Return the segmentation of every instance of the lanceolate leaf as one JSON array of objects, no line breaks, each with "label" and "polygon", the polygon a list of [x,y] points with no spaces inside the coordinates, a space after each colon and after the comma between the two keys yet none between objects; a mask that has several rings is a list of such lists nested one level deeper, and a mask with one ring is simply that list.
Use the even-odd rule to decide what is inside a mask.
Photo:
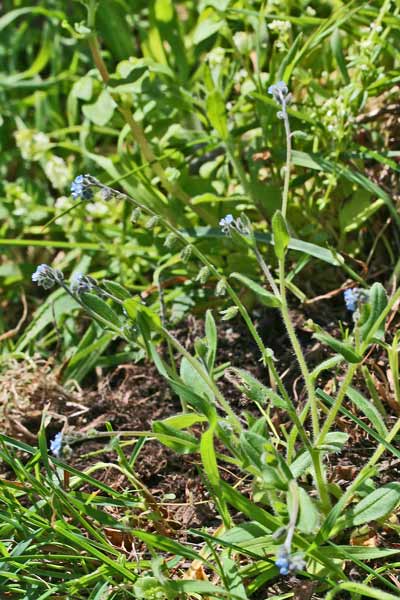
[{"label": "lanceolate leaf", "polygon": [[277,308],[281,305],[280,299],[271,292],[267,291],[263,287],[246,276],[240,273],[233,272],[230,276],[240,281],[247,287],[256,294],[258,298],[264,305]]}]

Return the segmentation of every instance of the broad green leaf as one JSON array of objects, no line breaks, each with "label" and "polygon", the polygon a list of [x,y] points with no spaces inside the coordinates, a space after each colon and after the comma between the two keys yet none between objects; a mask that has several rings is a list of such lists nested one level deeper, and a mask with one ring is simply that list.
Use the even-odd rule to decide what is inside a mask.
[{"label": "broad green leaf", "polygon": [[152,425],[152,430],[156,433],[165,436],[162,440],[165,445],[180,454],[185,454],[195,452],[198,450],[199,443],[196,437],[186,432],[176,428],[168,424],[164,421],[154,421]]},{"label": "broad green leaf", "polygon": [[[369,335],[371,330],[380,316],[387,306],[388,301],[386,292],[381,283],[375,281],[370,290],[368,304],[369,309],[368,316],[364,323],[363,318],[363,312],[361,313],[361,317],[359,325],[362,338],[364,342],[369,341]],[[374,333],[374,338],[379,339],[383,339],[384,335],[384,323],[382,323],[378,330]]]},{"label": "broad green leaf", "polygon": [[85,116],[96,125],[103,126],[109,122],[113,115],[117,105],[107,90],[103,90],[97,99],[93,104],[87,104],[82,107],[82,111]]},{"label": "broad green leaf", "polygon": [[121,325],[120,319],[113,309],[101,298],[94,294],[90,293],[81,293],[81,299],[83,303],[94,315],[99,317],[102,322],[111,326],[115,331],[115,328],[120,329]]},{"label": "broad green leaf", "polygon": [[183,356],[181,363],[180,370],[180,375],[183,381],[194,393],[207,399],[209,402],[214,403],[214,393],[204,380],[199,374],[193,367],[191,363]]},{"label": "broad green leaf", "polygon": [[208,94],[206,102],[207,108],[207,115],[212,125],[220,136],[222,140],[227,140],[228,136],[228,127],[225,104],[222,94],[219,90],[216,89]]},{"label": "broad green leaf", "polygon": [[375,520],[380,519],[389,514],[400,504],[400,483],[394,482],[382,486],[371,493],[360,501],[351,511],[351,513],[346,515],[346,522],[354,526],[358,526],[364,523],[369,523]]},{"label": "broad green leaf", "polygon": [[362,411],[372,424],[380,435],[384,437],[388,436],[388,431],[383,420],[382,415],[378,411],[374,405],[368,400],[358,391],[352,387],[349,387],[347,391],[347,395],[355,406],[361,411]]},{"label": "broad green leaf", "polygon": [[104,278],[101,283],[104,288],[111,294],[117,298],[122,301],[126,300],[130,298],[130,293],[121,285],[117,282],[108,280]]},{"label": "broad green leaf", "polygon": [[207,342],[207,360],[208,370],[211,372],[214,367],[216,355],[218,338],[217,329],[213,315],[210,309],[206,311],[205,326],[205,330]]},{"label": "broad green leaf", "polygon": [[324,344],[328,346],[332,349],[337,353],[341,354],[348,362],[356,364],[361,362],[362,358],[352,347],[349,343],[343,342],[333,337],[328,334],[322,333],[315,333],[314,337]]},{"label": "broad green leaf", "polygon": [[344,55],[341,40],[341,36],[340,32],[338,28],[336,28],[333,33],[331,37],[331,48],[337,64],[341,73],[345,86],[349,84],[350,80]]},{"label": "broad green leaf", "polygon": [[202,21],[197,26],[193,36],[193,44],[197,45],[206,39],[213,35],[220,30],[224,22],[225,21],[219,20],[214,20],[210,18]]},{"label": "broad green leaf", "polygon": [[234,272],[230,274],[230,277],[237,279],[247,287],[253,292],[254,292],[262,303],[267,306],[277,308],[281,306],[281,300],[271,292],[269,292],[260,285],[249,278],[243,274]]},{"label": "broad green leaf", "polygon": [[320,519],[320,514],[313,500],[307,492],[302,487],[298,487],[299,499],[299,517],[296,526],[298,530],[309,535],[318,528]]},{"label": "broad green leaf", "polygon": [[221,562],[223,570],[225,580],[227,584],[228,589],[233,598],[240,600],[248,600],[248,596],[241,576],[238,567],[238,563],[233,560],[226,551],[222,553]]},{"label": "broad green leaf", "polygon": [[272,219],[272,226],[274,238],[274,250],[276,255],[279,260],[283,260],[289,243],[290,237],[288,232],[286,223],[281,211],[277,210],[274,215]]}]

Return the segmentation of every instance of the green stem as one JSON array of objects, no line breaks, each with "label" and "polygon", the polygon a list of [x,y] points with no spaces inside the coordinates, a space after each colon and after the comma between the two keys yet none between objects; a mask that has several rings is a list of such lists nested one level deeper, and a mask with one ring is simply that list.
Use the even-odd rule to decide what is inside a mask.
[{"label": "green stem", "polygon": [[313,382],[299,342],[289,314],[288,304],[287,303],[285,279],[284,261],[280,259],[279,264],[280,298],[281,298],[281,312],[284,323],[288,333],[289,338],[297,359],[305,384],[311,408],[313,432],[314,438],[316,440],[319,434],[319,426],[317,400]]},{"label": "green stem", "polygon": [[241,432],[242,427],[238,418],[222,394],[213,380],[201,365],[182,345],[169,331],[160,326],[160,330],[167,340],[170,340],[171,343],[182,356],[184,356],[200,376],[210,388],[214,394],[217,402],[221,406],[228,416],[235,430]]},{"label": "green stem", "polygon": [[331,427],[332,426],[341,407],[348,389],[350,385],[359,364],[350,364],[345,377],[343,381],[336,398],[328,414],[321,431],[316,441],[316,446],[321,446],[326,436],[329,432]]},{"label": "green stem", "polygon": [[235,169],[245,193],[248,197],[256,205],[258,204],[253,196],[252,189],[240,159],[236,155],[235,148],[232,140],[228,139],[226,142],[226,147],[229,158]]},{"label": "green stem", "polygon": [[[319,425],[318,408],[314,385],[312,378],[290,317],[286,296],[285,269],[284,260],[279,260],[279,275],[281,306],[281,313],[289,338],[297,359],[304,380],[311,409],[312,422],[314,442],[315,443],[319,434]],[[314,447],[310,452],[314,470],[315,481],[324,512],[329,512],[331,505],[325,477],[322,466],[321,453]],[[296,425],[300,434],[303,428],[302,424],[299,420]]]},{"label": "green stem", "polygon": [[286,218],[289,191],[290,175],[292,156],[291,132],[290,128],[290,124],[287,111],[286,102],[283,102],[282,107],[282,112],[285,129],[286,139],[286,163],[285,170],[284,185],[282,197],[282,209],[281,209],[283,217]]}]

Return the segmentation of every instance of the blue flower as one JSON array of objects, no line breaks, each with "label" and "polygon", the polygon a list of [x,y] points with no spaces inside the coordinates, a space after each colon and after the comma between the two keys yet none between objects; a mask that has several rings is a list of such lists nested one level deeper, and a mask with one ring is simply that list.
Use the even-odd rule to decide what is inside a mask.
[{"label": "blue flower", "polygon": [[74,180],[71,185],[71,194],[74,199],[83,198],[81,199],[88,200],[93,197],[93,192],[90,187],[84,175],[78,175]]},{"label": "blue flower", "polygon": [[294,573],[297,571],[303,570],[306,564],[303,557],[303,554],[299,553],[294,554],[290,554],[285,544],[279,550],[275,564],[279,569],[280,575],[287,575],[290,573]]},{"label": "blue flower", "polygon": [[80,294],[86,292],[90,292],[96,288],[96,282],[92,277],[87,276],[80,272],[75,272],[70,281],[70,291],[74,294]]},{"label": "blue flower", "polygon": [[59,457],[62,449],[63,435],[62,431],[60,431],[60,432],[56,434],[54,438],[50,441],[50,450],[54,456]]},{"label": "blue flower", "polygon": [[219,221],[219,224],[222,229],[223,233],[228,233],[230,229],[230,228],[235,222],[234,218],[230,213],[223,218]]},{"label": "blue flower", "polygon": [[347,310],[351,312],[355,312],[357,308],[357,303],[359,299],[359,293],[357,288],[351,289],[353,288],[349,288],[344,291],[344,299]]},{"label": "blue flower", "polygon": [[281,550],[276,561],[275,560],[275,564],[279,569],[279,571],[281,575],[285,575],[289,574],[289,556],[287,552]]},{"label": "blue flower", "polygon": [[288,89],[287,84],[283,81],[279,81],[279,82],[273,85],[269,86],[268,91],[269,94],[273,96],[275,100],[282,104],[285,100],[285,96],[286,97],[288,93]]},{"label": "blue flower", "polygon": [[61,271],[54,269],[46,264],[42,264],[37,267],[36,271],[32,274],[32,281],[45,289],[51,289],[56,283],[60,283],[63,279],[63,275]]}]

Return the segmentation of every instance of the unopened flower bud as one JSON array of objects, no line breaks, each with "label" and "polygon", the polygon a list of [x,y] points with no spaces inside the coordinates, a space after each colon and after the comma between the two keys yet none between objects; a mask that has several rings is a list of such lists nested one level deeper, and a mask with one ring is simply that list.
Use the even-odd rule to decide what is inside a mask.
[{"label": "unopened flower bud", "polygon": [[217,284],[215,291],[216,295],[219,296],[224,296],[226,293],[226,283],[225,279],[220,279]]},{"label": "unopened flower bud", "polygon": [[227,309],[220,312],[221,315],[223,315],[222,318],[223,321],[229,320],[235,318],[239,311],[238,307],[236,306],[232,306]]},{"label": "unopened flower bud", "polygon": [[181,254],[181,260],[186,263],[190,259],[192,252],[192,246],[189,244],[182,249]]},{"label": "unopened flower bud", "polygon": [[140,218],[142,214],[142,213],[141,209],[137,207],[132,212],[131,217],[131,221],[132,223],[136,223]]},{"label": "unopened flower bud", "polygon": [[146,229],[152,229],[157,225],[159,221],[159,217],[156,215],[154,215],[147,221],[145,225]]},{"label": "unopened flower bud", "polygon": [[209,268],[207,266],[203,266],[200,270],[196,278],[196,281],[200,281],[200,283],[204,285],[206,282],[210,274]]},{"label": "unopened flower bud", "polygon": [[164,244],[165,247],[169,249],[172,249],[176,242],[177,238],[175,234],[171,232],[172,233],[169,233],[165,239]]}]

